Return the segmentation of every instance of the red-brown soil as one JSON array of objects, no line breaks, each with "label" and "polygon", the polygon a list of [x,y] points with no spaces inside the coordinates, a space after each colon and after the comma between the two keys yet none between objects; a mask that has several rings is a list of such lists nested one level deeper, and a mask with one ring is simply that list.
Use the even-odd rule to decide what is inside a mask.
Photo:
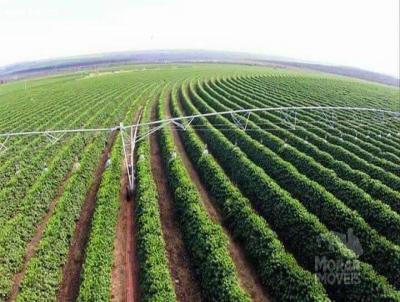
[{"label": "red-brown soil", "polygon": [[[246,258],[244,250],[234,239],[228,229],[224,227],[222,218],[216,207],[213,199],[210,195],[201,181],[199,176],[195,168],[187,155],[180,137],[178,131],[183,131],[181,128],[177,129],[175,125],[171,126],[175,145],[177,151],[184,163],[186,169],[200,194],[205,207],[212,220],[222,226],[225,233],[229,239],[229,245],[228,247],[230,255],[235,265],[242,288],[250,295],[253,301],[260,302],[270,301],[270,299],[255,271],[251,263]],[[166,107],[167,116],[170,116],[169,106]]]},{"label": "red-brown soil", "polygon": [[13,287],[10,296],[7,301],[8,302],[15,301],[17,297],[21,283],[26,273],[27,268],[28,264],[31,259],[35,254],[36,248],[42,237],[47,224],[50,218],[53,214],[56,206],[58,202],[64,191],[65,185],[68,180],[72,174],[73,169],[71,168],[57,192],[56,197],[52,201],[45,216],[43,218],[39,225],[38,225],[34,235],[31,240],[28,244],[26,249],[24,262],[23,269],[14,276]]},{"label": "red-brown soil", "polygon": [[166,247],[170,270],[175,289],[175,291],[178,301],[187,302],[192,302],[201,301],[200,290],[199,284],[195,277],[194,273],[191,268],[189,258],[183,242],[182,235],[179,228],[179,224],[174,209],[174,202],[173,197],[169,189],[165,170],[161,156],[156,133],[150,135],[152,172],[155,180],[158,192],[160,212],[162,226],[164,239],[166,243]]},{"label": "red-brown soil", "polygon": [[[134,197],[128,195],[126,190],[128,183],[128,176],[124,161],[122,164],[122,171],[120,197],[120,208],[118,216],[116,235],[114,243],[114,260],[111,281],[111,300],[116,302],[125,301],[131,302],[134,301],[139,301],[139,267],[136,248],[136,231],[135,227],[136,223],[135,219],[135,202]],[[139,123],[139,112],[134,119],[134,123]],[[127,144],[126,148],[130,149],[130,144]]]},{"label": "red-brown soil", "polygon": [[125,172],[121,178],[120,208],[119,210],[116,231],[116,236],[114,242],[114,258],[112,271],[111,284],[111,301],[126,301],[126,270],[127,272],[126,263],[126,257],[125,257],[127,242],[127,231],[128,209],[129,205],[128,201],[128,197],[124,188],[126,188],[128,182],[126,172]]},{"label": "red-brown soil", "polygon": [[84,260],[84,254],[89,235],[91,220],[94,212],[96,201],[96,196],[101,182],[101,178],[104,171],[106,162],[117,134],[116,132],[113,132],[109,139],[95,173],[91,187],[85,199],[79,219],[76,224],[75,230],[68,254],[67,261],[63,268],[63,276],[57,299],[59,301],[75,301],[79,292],[82,265]]}]

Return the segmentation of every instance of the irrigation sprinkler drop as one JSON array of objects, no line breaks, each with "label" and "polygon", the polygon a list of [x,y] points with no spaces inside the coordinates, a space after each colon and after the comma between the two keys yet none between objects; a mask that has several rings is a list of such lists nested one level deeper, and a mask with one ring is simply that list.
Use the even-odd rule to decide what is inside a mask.
[{"label": "irrigation sprinkler drop", "polygon": [[[284,123],[289,123],[292,130],[296,130],[298,119],[297,113],[304,110],[309,111],[316,111],[322,115],[326,115],[325,112],[331,113],[331,117],[329,125],[335,129],[336,117],[336,111],[348,111],[356,113],[369,112],[375,115],[375,121],[385,122],[385,115],[394,116],[395,119],[400,117],[400,112],[371,108],[322,106],[292,106],[290,107],[272,107],[232,110],[219,112],[215,111],[187,116],[176,117],[148,122],[140,123],[141,113],[139,116],[139,122],[133,125],[126,126],[122,123],[117,126],[105,128],[88,128],[69,129],[53,130],[12,132],[0,133],[0,139],[5,139],[0,144],[0,153],[7,150],[6,144],[9,139],[16,136],[27,136],[40,135],[44,136],[53,144],[59,142],[62,137],[67,134],[78,134],[120,131],[123,147],[125,166],[128,179],[128,193],[132,194],[135,186],[135,178],[134,155],[136,143],[167,125],[172,123],[182,130],[186,130],[189,125],[197,118],[206,118],[212,116],[219,116],[230,115],[233,122],[236,126],[245,131],[247,130],[249,119],[251,114],[257,112],[267,112],[271,111],[279,112],[283,115]],[[138,128],[145,129],[138,135]],[[368,131],[367,138],[370,138],[370,131]],[[343,140],[343,134],[341,134],[339,139]],[[304,141],[309,144],[307,136]],[[323,141],[327,142],[327,135]],[[399,131],[396,136],[400,136]],[[355,139],[358,139],[356,134]]]}]

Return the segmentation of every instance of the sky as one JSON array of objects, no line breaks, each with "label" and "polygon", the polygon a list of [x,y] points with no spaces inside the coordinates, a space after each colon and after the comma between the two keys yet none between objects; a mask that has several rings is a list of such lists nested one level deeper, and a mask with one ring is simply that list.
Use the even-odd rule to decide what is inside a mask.
[{"label": "sky", "polygon": [[0,0],[0,66],[23,61],[116,51],[158,49],[198,49],[240,51],[279,56],[330,64],[353,66],[400,77],[400,16],[399,0],[204,0],[198,1],[186,0],[15,0]]}]

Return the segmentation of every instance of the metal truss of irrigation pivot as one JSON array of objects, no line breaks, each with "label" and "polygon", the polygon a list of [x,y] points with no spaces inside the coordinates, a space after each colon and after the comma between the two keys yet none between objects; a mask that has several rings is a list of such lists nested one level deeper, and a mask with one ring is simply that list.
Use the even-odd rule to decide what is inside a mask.
[{"label": "metal truss of irrigation pivot", "polygon": [[[298,123],[298,118],[297,113],[300,111],[318,111],[328,122],[329,127],[334,128],[337,120],[336,111],[348,111],[353,112],[353,118],[361,118],[363,112],[371,112],[370,122],[385,123],[388,119],[400,121],[400,112],[380,109],[353,107],[313,106],[295,106],[291,107],[268,107],[262,108],[233,110],[220,112],[213,112],[188,116],[177,117],[125,126],[121,123],[117,126],[111,128],[75,129],[17,132],[0,133],[0,153],[7,149],[6,145],[10,138],[18,136],[23,136],[40,135],[44,136],[53,144],[57,143],[65,134],[77,133],[104,132],[120,131],[123,145],[124,160],[129,182],[129,190],[133,192],[135,181],[134,155],[136,143],[169,124],[173,124],[181,130],[186,130],[196,118],[220,115],[229,115],[236,126],[245,131],[247,130],[248,122],[251,114],[255,112],[263,112],[272,111],[279,112],[285,125],[290,129],[295,130]],[[139,135],[138,128],[143,128]]]}]

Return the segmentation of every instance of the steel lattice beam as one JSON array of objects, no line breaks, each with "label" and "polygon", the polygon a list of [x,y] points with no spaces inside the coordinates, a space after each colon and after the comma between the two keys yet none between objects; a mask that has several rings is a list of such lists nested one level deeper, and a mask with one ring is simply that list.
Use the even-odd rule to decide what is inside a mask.
[{"label": "steel lattice beam", "polygon": [[304,110],[309,111],[344,111],[367,112],[372,112],[376,114],[387,114],[400,119],[400,112],[381,109],[356,107],[341,107],[327,106],[323,107],[319,106],[295,106],[291,107],[270,107],[250,109],[245,109],[216,112],[207,113],[187,116],[177,117],[166,119],[130,125],[125,126],[121,124],[118,126],[107,128],[89,128],[71,129],[53,130],[37,131],[15,132],[0,133],[0,137],[28,136],[31,135],[47,135],[45,136],[60,134],[94,132],[109,132],[117,130],[124,130],[146,126],[153,126],[157,125],[162,126],[172,123],[177,124],[184,120],[192,121],[196,118],[201,117],[205,117],[219,115],[230,115],[242,113],[247,113],[249,114],[253,112],[268,111],[300,111]]}]

